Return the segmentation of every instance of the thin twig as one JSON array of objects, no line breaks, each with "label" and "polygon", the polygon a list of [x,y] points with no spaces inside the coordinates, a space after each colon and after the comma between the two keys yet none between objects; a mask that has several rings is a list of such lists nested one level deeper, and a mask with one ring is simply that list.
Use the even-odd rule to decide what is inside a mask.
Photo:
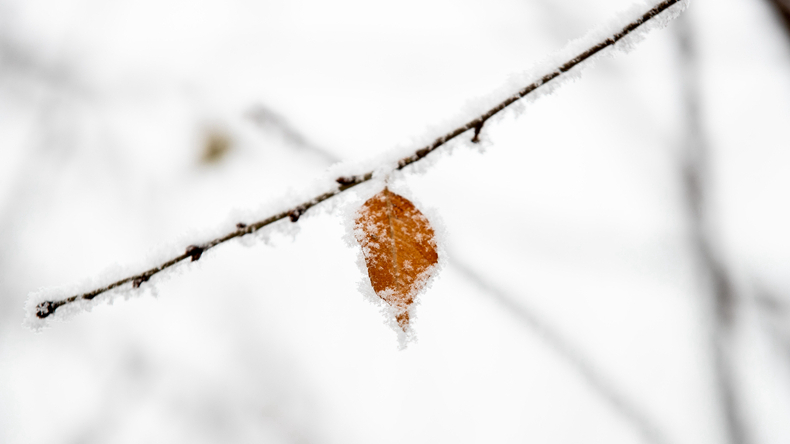
[{"label": "thin twig", "polygon": [[569,363],[572,368],[576,370],[592,390],[602,397],[607,403],[640,433],[646,442],[654,444],[661,444],[667,442],[665,435],[650,417],[618,390],[611,380],[598,371],[588,358],[582,352],[563,336],[559,330],[534,312],[474,271],[471,267],[456,260],[449,263],[455,268],[467,279],[494,298],[505,309],[534,331],[562,358]]},{"label": "thin twig", "polygon": [[[665,0],[645,13],[641,17],[627,25],[621,30],[603,41],[587,49],[558,67],[553,71],[522,89],[478,117],[442,136],[429,145],[398,161],[398,171],[424,158],[433,151],[466,132],[472,130],[479,134],[479,129],[492,117],[510,105],[575,67],[606,48],[613,45],[650,20],[683,0]],[[373,172],[347,177],[337,178],[338,187],[313,198],[293,208],[274,215],[266,219],[251,224],[201,245],[195,245],[188,247],[200,249],[201,253],[229,240],[253,233],[264,227],[287,217],[293,222],[297,221],[302,214],[316,205],[360,184],[372,180]],[[186,252],[156,267],[133,276],[128,277],[89,292],[57,301],[44,301],[36,306],[36,315],[40,318],[45,318],[54,313],[59,307],[80,300],[90,300],[103,293],[128,283],[132,283],[138,286],[160,272],[177,264],[190,257],[196,261],[199,257]]]}]

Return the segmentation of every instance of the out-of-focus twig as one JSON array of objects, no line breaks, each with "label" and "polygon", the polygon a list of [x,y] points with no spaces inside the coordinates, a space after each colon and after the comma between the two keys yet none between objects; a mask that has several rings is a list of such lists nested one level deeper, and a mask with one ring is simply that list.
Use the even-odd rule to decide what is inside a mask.
[{"label": "out-of-focus twig", "polygon": [[734,329],[738,307],[738,300],[733,280],[724,262],[717,253],[710,231],[713,225],[710,215],[709,189],[710,177],[710,148],[702,121],[699,77],[698,56],[692,27],[687,17],[681,17],[677,25],[680,46],[682,77],[684,81],[682,94],[686,110],[687,130],[685,156],[682,173],[691,239],[696,255],[696,263],[706,280],[708,297],[705,306],[709,312],[709,333],[712,350],[713,373],[719,404],[721,405],[726,439],[729,444],[745,444],[749,442],[745,422],[738,397],[736,376],[734,370],[733,341]]},{"label": "out-of-focus twig", "polygon": [[755,302],[764,324],[764,328],[769,332],[776,346],[780,349],[780,353],[790,362],[790,305],[785,298],[780,297],[776,292],[763,285],[758,285],[756,291]]},{"label": "out-of-focus twig", "polygon": [[[768,0],[774,7],[776,11],[782,19],[785,27],[785,31],[790,32],[790,0]],[[787,35],[790,36],[790,34]]]},{"label": "out-of-focus twig", "polygon": [[576,371],[593,391],[608,403],[610,407],[635,428],[647,443],[658,444],[667,442],[665,435],[652,419],[630,400],[606,377],[600,372],[578,347],[574,346],[556,327],[527,307],[520,301],[505,292],[479,274],[471,267],[455,259],[450,259],[449,263],[468,280],[495,300],[499,305],[542,338],[553,351]]},{"label": "out-of-focus twig", "polygon": [[288,144],[295,148],[309,152],[330,164],[338,163],[341,159],[327,150],[312,143],[283,116],[267,107],[258,104],[247,113],[248,118],[262,129],[271,129],[279,133]]}]

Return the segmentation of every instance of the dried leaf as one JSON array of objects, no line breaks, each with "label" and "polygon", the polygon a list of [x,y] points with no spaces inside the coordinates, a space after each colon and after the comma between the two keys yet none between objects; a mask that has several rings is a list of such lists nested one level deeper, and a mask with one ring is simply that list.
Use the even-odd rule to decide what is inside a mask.
[{"label": "dried leaf", "polygon": [[425,216],[407,199],[385,188],[362,205],[355,221],[355,236],[362,248],[372,286],[378,296],[393,308],[399,326],[406,332],[409,322],[408,310],[418,292],[423,288],[438,262],[434,230]]}]

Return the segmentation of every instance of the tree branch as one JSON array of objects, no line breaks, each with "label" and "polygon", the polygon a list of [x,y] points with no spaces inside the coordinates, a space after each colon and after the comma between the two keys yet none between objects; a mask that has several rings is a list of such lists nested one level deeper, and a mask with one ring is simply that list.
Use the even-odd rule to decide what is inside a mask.
[{"label": "tree branch", "polygon": [[[307,210],[347,190],[372,179],[373,171],[359,175],[337,178],[338,186],[301,204],[265,219],[242,227],[238,226],[237,230],[203,244],[189,246],[186,252],[142,273],[127,277],[92,291],[56,301],[43,301],[36,306],[36,316],[43,319],[54,313],[59,307],[81,300],[91,300],[101,294],[130,282],[136,288],[156,274],[189,258],[193,261],[198,260],[203,252],[232,239],[251,234],[264,227],[287,217],[293,222],[297,221]],[[411,155],[399,160],[396,169],[401,170],[410,165],[421,160],[435,150],[461,135],[471,130],[475,131],[474,142],[485,123],[492,117],[518,100],[523,98],[587,60],[606,48],[612,46],[650,20],[684,0],[664,0],[611,36],[578,54],[538,80],[528,85],[476,118],[438,138],[431,144],[416,151]]]}]

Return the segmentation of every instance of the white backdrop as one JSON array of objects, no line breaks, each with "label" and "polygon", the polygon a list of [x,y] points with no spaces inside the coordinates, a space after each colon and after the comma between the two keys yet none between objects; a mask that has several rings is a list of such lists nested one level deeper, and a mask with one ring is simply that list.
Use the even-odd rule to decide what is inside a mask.
[{"label": "white backdrop", "polygon": [[[439,216],[446,235],[446,268],[421,299],[415,327],[419,341],[402,352],[377,307],[360,295],[357,252],[346,243],[343,216],[351,196],[335,207],[312,211],[265,242],[228,243],[209,252],[190,269],[156,286],[156,293],[100,307],[37,334],[21,326],[26,295],[40,287],[68,284],[99,274],[113,264],[137,264],[163,243],[182,245],[240,215],[306,187],[335,160],[363,161],[398,146],[415,146],[430,131],[441,131],[469,100],[481,96],[631,4],[630,0],[354,1],[3,0],[0,4],[0,443],[401,443],[405,442],[590,443],[780,443],[790,441],[790,150],[790,44],[774,12],[760,0],[694,0],[682,20],[652,34],[632,53],[599,62],[579,79],[483,131],[485,152],[460,147],[417,174],[406,172],[399,180],[421,208]],[[694,245],[683,171],[691,134],[701,134],[708,153],[705,180],[705,231],[734,288],[736,313],[726,338],[730,386],[717,384],[711,290]],[[735,393],[737,419],[727,421],[722,393]],[[690,119],[689,103],[698,106],[699,124]],[[746,438],[732,437],[733,420]],[[695,50],[682,52],[683,34]]]}]

